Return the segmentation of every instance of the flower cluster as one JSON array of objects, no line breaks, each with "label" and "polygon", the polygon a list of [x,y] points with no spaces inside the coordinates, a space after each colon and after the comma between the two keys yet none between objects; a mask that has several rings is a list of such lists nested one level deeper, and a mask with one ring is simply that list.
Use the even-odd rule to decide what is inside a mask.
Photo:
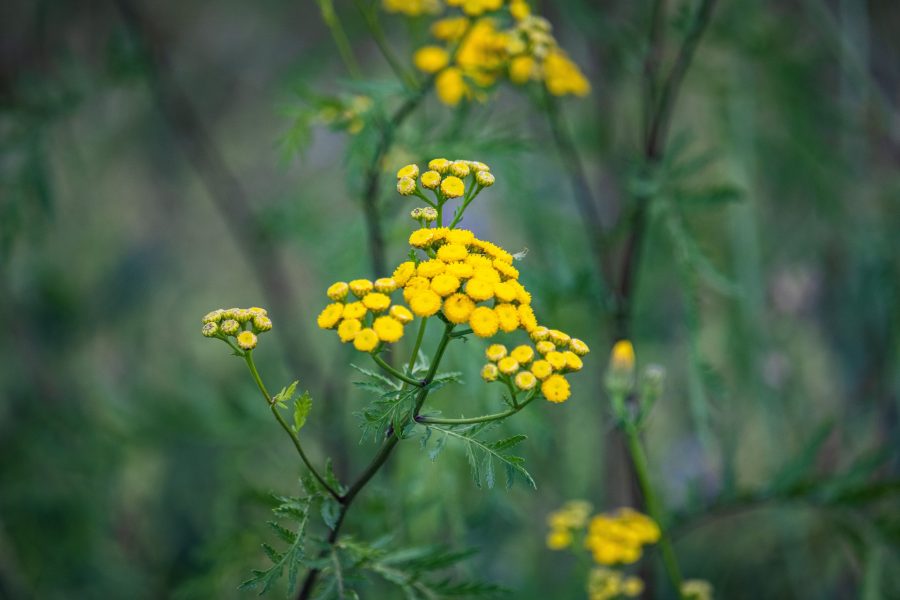
[{"label": "flower cluster", "polygon": [[623,596],[628,597],[638,597],[644,590],[644,583],[639,577],[624,574],[620,571],[601,566],[593,568],[589,574],[587,588],[589,600],[609,600]]},{"label": "flower cluster", "polygon": [[439,0],[383,0],[382,4],[385,11],[392,13],[401,13],[410,17],[416,17],[425,14],[439,14],[443,9],[443,3]]},{"label": "flower cluster", "polygon": [[537,326],[528,332],[535,345],[520,345],[509,351],[503,344],[493,344],[486,349],[486,356],[489,361],[482,369],[481,375],[487,382],[500,381],[519,390],[532,390],[540,380],[543,397],[552,402],[564,402],[570,395],[570,386],[563,374],[581,370],[583,366],[582,357],[590,351],[585,343],[558,330],[552,330],[542,326]]},{"label": "flower cluster", "polygon": [[380,278],[373,282],[366,279],[359,279],[348,282],[339,281],[333,284],[327,289],[326,294],[333,302],[325,307],[318,316],[317,323],[321,329],[336,329],[340,340],[345,343],[353,342],[355,348],[362,352],[371,352],[384,343],[398,342],[403,336],[405,325],[413,320],[413,314],[403,305],[392,305],[392,294],[399,286],[393,278]]},{"label": "flower cluster", "polygon": [[596,515],[591,520],[588,526],[585,545],[592,553],[596,562],[605,565],[630,564],[640,559],[643,546],[657,542],[661,534],[659,527],[651,518],[629,508],[622,508],[613,513]]},{"label": "flower cluster", "polygon": [[236,343],[237,347],[244,351],[249,351],[255,348],[258,342],[257,335],[272,330],[272,322],[265,309],[257,307],[245,308],[217,309],[206,314],[202,319],[202,335],[209,338],[217,338],[232,344]]},{"label": "flower cluster", "polygon": [[[414,53],[413,62],[417,69],[426,73],[436,73],[435,85],[438,96],[446,105],[456,105],[464,98],[483,98],[482,92],[504,78],[515,84],[523,85],[533,81],[543,82],[549,92],[557,96],[571,95],[584,96],[590,92],[590,84],[579,68],[559,46],[552,33],[551,24],[546,19],[531,14],[527,3],[522,0],[513,0],[505,4],[500,0],[459,0],[448,4],[459,7],[465,15],[437,20],[431,27],[432,36],[440,43],[421,47]],[[505,19],[509,25],[498,25]],[[483,16],[490,11],[493,16]]]},{"label": "flower cluster", "polygon": [[629,508],[621,508],[615,512],[598,514],[587,520],[590,512],[590,505],[582,501],[573,501],[548,516],[549,533],[547,539],[548,549],[561,550],[572,545],[575,533],[584,533],[584,547],[591,552],[596,562],[603,565],[631,564],[641,557],[643,545],[654,543],[659,540],[661,533],[657,524],[649,517]]},{"label": "flower cluster", "polygon": [[[489,167],[479,161],[438,159],[430,160],[424,173],[416,164],[406,165],[397,172],[398,192],[403,196],[416,195],[430,206],[412,210],[411,216],[424,226],[409,235],[410,259],[398,265],[390,276],[372,281],[363,279],[335,283],[328,288],[327,295],[332,301],[318,316],[317,323],[322,329],[335,329],[342,343],[352,342],[357,350],[370,353],[402,338],[405,325],[417,317],[424,319],[434,316],[451,325],[467,325],[470,333],[485,339],[522,329],[535,345],[520,345],[510,352],[501,344],[492,344],[487,353],[489,362],[481,372],[485,380],[505,382],[515,396],[516,390],[540,394],[549,401],[562,402],[570,397],[570,386],[564,375],[582,369],[582,357],[590,351],[587,345],[563,332],[540,325],[531,305],[531,295],[519,281],[519,270],[513,265],[515,258],[510,252],[491,242],[479,239],[469,230],[454,228],[468,205],[480,191],[495,182]],[[449,228],[442,226],[443,207],[449,200],[461,199]],[[401,293],[403,302],[396,301],[392,295]],[[425,191],[433,192],[433,200],[426,195]]]}]

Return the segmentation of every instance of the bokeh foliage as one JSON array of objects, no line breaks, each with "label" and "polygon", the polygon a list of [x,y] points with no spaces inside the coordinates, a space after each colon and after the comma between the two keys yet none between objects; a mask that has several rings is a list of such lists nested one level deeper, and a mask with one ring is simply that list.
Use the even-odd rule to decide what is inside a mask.
[{"label": "bokeh foliage", "polygon": [[[200,338],[197,318],[215,305],[269,305],[279,342],[261,346],[256,359],[272,382],[299,379],[316,400],[305,431],[315,457],[333,456],[339,477],[354,472],[369,453],[353,415],[365,402],[345,367],[354,354],[312,326],[326,283],[369,269],[359,194],[376,135],[370,125],[355,134],[321,124],[320,112],[362,94],[372,99],[372,117],[395,105],[401,91],[352,2],[335,4],[366,79],[351,79],[313,2],[84,3],[40,1],[7,3],[1,10],[0,154],[0,308],[7,317],[0,352],[0,597],[249,597],[236,586],[266,559],[260,547],[275,495],[300,494],[299,471],[287,440],[279,438],[239,363]],[[649,423],[647,439],[657,481],[675,518],[675,541],[684,572],[712,581],[720,598],[886,598],[900,596],[897,499],[900,307],[900,115],[900,6],[887,0],[722,1],[685,81],[660,178],[648,183],[641,171],[639,91],[649,2],[541,2],[557,36],[590,75],[592,95],[560,103],[565,124],[573,131],[603,217],[611,221],[640,186],[656,185],[634,319],[634,339],[641,362],[665,366],[668,386]],[[472,208],[468,226],[513,250],[528,248],[526,279],[547,319],[581,335],[595,351],[569,402],[524,412],[515,427],[531,438],[521,449],[538,488],[476,489],[462,454],[445,451],[436,464],[407,447],[368,492],[352,522],[361,540],[377,540],[387,531],[404,544],[479,549],[477,559],[459,566],[513,590],[516,598],[582,597],[584,581],[571,563],[543,548],[545,514],[571,497],[614,503],[628,483],[605,462],[611,426],[602,386],[602,356],[613,335],[600,313],[602,294],[566,173],[552,146],[547,120],[526,96],[502,86],[492,101],[449,109],[430,99],[400,130],[384,165],[383,219],[389,256],[400,258],[410,223],[390,187],[394,167],[436,156],[467,156],[491,163],[498,180],[487,202]],[[468,414],[499,403],[473,386],[437,391],[438,405]],[[397,55],[405,58],[424,39],[423,25],[389,17],[381,19]],[[474,382],[482,360],[476,352],[448,356],[449,367]],[[674,2],[666,27],[677,40],[693,2]]]}]

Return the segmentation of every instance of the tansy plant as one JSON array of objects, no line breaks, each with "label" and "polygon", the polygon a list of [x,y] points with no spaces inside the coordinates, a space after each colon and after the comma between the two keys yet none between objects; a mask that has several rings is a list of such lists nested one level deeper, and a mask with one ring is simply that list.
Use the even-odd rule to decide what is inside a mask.
[{"label": "tansy plant", "polygon": [[[438,97],[447,105],[455,105],[465,98],[481,99],[498,81],[507,80],[519,86],[538,81],[554,96],[576,95],[585,96],[590,90],[590,84],[579,68],[558,44],[552,33],[549,21],[533,14],[525,0],[453,0],[445,3],[450,7],[457,9],[463,14],[435,20],[429,31],[437,43],[422,46],[413,54],[413,64],[422,72],[435,75],[435,86]],[[395,3],[385,2],[385,9],[393,11]]]},{"label": "tansy plant", "polygon": [[[504,470],[507,487],[518,477],[535,486],[521,458],[510,453],[526,436],[518,435],[495,441],[485,438],[490,429],[540,398],[559,405],[571,396],[568,375],[581,369],[588,345],[564,332],[541,325],[531,305],[532,297],[519,280],[516,255],[459,227],[467,207],[495,182],[488,166],[478,161],[437,159],[429,161],[427,171],[408,164],[397,172],[397,192],[425,203],[410,213],[421,227],[410,234],[408,259],[398,264],[389,277],[334,282],[325,292],[331,302],[318,315],[317,324],[370,358],[377,370],[356,367],[366,377],[361,385],[376,396],[359,414],[364,437],[381,444],[368,465],[346,486],[329,469],[319,470],[304,452],[301,433],[313,403],[307,393],[295,399],[296,382],[271,396],[252,358],[259,334],[273,327],[263,309],[216,310],[203,317],[203,335],[225,341],[245,363],[269,408],[290,439],[311,476],[304,478],[304,496],[281,499],[275,514],[299,522],[294,531],[274,523],[275,533],[289,546],[285,551],[263,546],[275,566],[257,572],[245,585],[267,589],[287,570],[289,589],[295,589],[301,569],[306,572],[298,597],[308,598],[321,580],[317,597],[329,597],[332,590],[345,594],[366,574],[398,584],[410,598],[479,595],[497,590],[489,585],[429,578],[429,571],[447,567],[464,556],[395,551],[338,536],[354,499],[384,465],[400,441],[417,436],[433,461],[449,440],[463,446],[477,486],[494,487],[498,465]],[[486,341],[483,381],[501,385],[504,410],[470,418],[448,418],[427,406],[430,393],[451,383],[460,383],[459,373],[440,371],[441,362],[451,345],[473,351],[477,343],[459,343],[472,336]],[[326,536],[318,536],[309,526],[312,507],[318,505],[329,531]],[[439,328],[441,336],[433,348],[425,349],[425,333],[430,324]],[[294,402],[292,424],[281,414]]]}]

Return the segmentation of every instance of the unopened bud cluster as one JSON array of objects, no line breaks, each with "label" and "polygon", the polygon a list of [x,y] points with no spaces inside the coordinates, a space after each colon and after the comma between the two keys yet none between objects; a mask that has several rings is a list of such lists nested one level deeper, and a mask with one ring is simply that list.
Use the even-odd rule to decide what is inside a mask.
[{"label": "unopened bud cluster", "polygon": [[249,351],[255,348],[258,342],[258,334],[272,330],[272,322],[265,309],[257,307],[245,308],[216,309],[206,314],[202,319],[201,335],[210,338],[216,338],[228,341],[233,338],[235,344],[243,351]]}]

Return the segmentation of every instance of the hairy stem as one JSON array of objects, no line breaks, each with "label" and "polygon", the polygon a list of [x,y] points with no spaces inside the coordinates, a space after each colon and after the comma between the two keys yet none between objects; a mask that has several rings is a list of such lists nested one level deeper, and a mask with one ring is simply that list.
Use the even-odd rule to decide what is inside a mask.
[{"label": "hairy stem", "polygon": [[297,435],[285,420],[278,410],[278,406],[267,390],[259,374],[252,356],[252,351],[243,352],[245,361],[257,386],[270,408],[274,416],[281,426],[290,437],[302,461],[316,479],[331,496],[340,501],[340,496],[337,491],[332,488],[317,471],[308,458]]}]

